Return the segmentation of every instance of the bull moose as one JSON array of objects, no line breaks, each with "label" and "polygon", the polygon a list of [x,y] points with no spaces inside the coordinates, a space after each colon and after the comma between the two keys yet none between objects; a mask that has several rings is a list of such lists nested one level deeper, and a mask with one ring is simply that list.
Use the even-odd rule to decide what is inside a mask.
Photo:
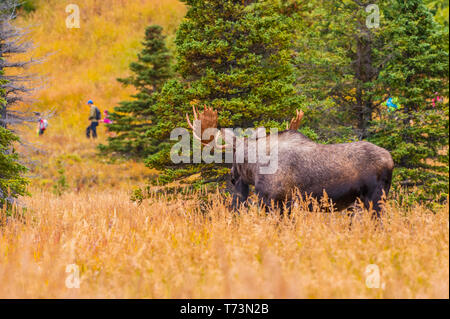
[{"label": "bull moose", "polygon": [[[249,195],[249,185],[254,185],[257,196],[267,207],[274,203],[282,208],[282,204],[291,202],[295,190],[318,200],[326,193],[333,204],[335,209],[340,210],[346,209],[360,199],[367,209],[372,208],[375,216],[379,218],[381,209],[380,202],[383,195],[387,196],[391,185],[392,174],[394,166],[393,159],[388,151],[371,143],[364,141],[340,144],[323,145],[314,142],[298,131],[303,115],[303,111],[298,111],[286,130],[279,133],[275,142],[278,149],[278,167],[274,174],[261,174],[259,169],[262,164],[258,162],[250,163],[246,160],[251,147],[248,138],[237,139],[234,135],[232,147],[227,142],[231,140],[226,138],[222,130],[217,132],[224,136],[227,145],[221,145],[217,143],[218,133],[215,138],[203,139],[196,134],[196,126],[190,122],[188,114],[186,116],[189,125],[194,132],[194,138],[198,139],[205,145],[215,140],[215,147],[224,148],[232,148],[234,157],[231,173],[231,181],[235,189],[236,197],[240,203],[245,202]],[[207,128],[217,128],[218,112],[205,106],[204,111],[200,113],[193,107],[195,123],[200,123],[202,135]],[[244,150],[244,162],[239,164],[236,160],[236,150]],[[244,143],[244,147],[239,148],[239,143]],[[269,135],[260,138],[271,139]]]}]

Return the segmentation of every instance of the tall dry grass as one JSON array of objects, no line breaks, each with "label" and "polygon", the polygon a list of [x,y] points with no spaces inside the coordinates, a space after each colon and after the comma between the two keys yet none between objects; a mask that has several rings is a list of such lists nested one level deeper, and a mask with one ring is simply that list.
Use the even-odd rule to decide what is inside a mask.
[{"label": "tall dry grass", "polygon": [[[3,225],[0,229],[0,298],[70,298],[74,297],[137,298],[400,298],[449,298],[449,223],[448,206],[434,214],[420,207],[409,211],[388,205],[384,220],[384,229],[377,229],[366,213],[350,229],[348,217],[340,214],[309,213],[295,209],[290,217],[261,213],[255,206],[238,215],[231,213],[218,198],[218,194],[210,194],[205,206],[197,195],[191,199],[149,200],[138,206],[129,201],[129,193],[123,191],[69,193],[58,198],[46,192],[37,192],[26,201],[29,209],[23,220],[2,217]],[[81,273],[80,288],[68,289],[65,283],[70,273],[65,273],[68,264],[77,264]],[[368,288],[366,284],[368,264],[379,266],[381,278],[380,288]]]}]

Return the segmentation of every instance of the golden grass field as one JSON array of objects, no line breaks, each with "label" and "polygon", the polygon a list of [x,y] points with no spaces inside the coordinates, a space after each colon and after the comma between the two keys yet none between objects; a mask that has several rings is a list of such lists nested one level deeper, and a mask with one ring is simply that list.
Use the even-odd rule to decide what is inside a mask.
[{"label": "golden grass field", "polygon": [[[36,188],[50,191],[58,175],[57,161],[61,161],[70,184],[77,191],[86,188],[129,187],[143,182],[154,173],[141,164],[131,161],[123,161],[113,165],[107,164],[108,158],[99,159],[96,155],[95,143],[85,140],[85,129],[89,123],[87,119],[89,110],[86,102],[91,98],[101,110],[112,110],[120,101],[128,99],[135,91],[131,88],[122,86],[116,79],[130,75],[128,67],[140,51],[145,29],[149,24],[158,24],[162,26],[167,37],[169,47],[173,49],[173,41],[176,29],[186,11],[184,4],[177,0],[81,0],[76,2],[80,9],[80,29],[67,29],[65,7],[72,2],[57,0],[40,0],[36,12],[18,18],[17,25],[30,28],[29,38],[33,40],[35,47],[26,57],[37,58],[44,57],[44,62],[31,67],[27,72],[43,75],[45,81],[34,83],[40,88],[33,97],[36,101],[33,105],[33,109],[42,110],[56,109],[56,115],[49,119],[49,128],[43,138],[38,138],[34,126],[21,132],[21,137],[39,150],[20,148],[27,158],[35,161],[31,174],[36,177],[31,182]],[[104,128],[100,126],[100,142],[106,142]]]},{"label": "golden grass field", "polygon": [[[140,207],[129,201],[129,192],[111,189],[106,191],[73,192],[57,197],[47,192],[36,191],[26,202],[30,210],[22,221],[12,218],[0,230],[0,298],[287,298],[449,298],[449,229],[448,206],[435,214],[418,207],[408,212],[388,205],[382,230],[376,228],[368,214],[363,214],[349,229],[349,218],[342,214],[308,213],[296,207],[290,217],[281,217],[276,213],[267,215],[254,207],[237,215],[227,209],[216,194],[209,194],[208,204],[201,209],[196,195],[189,200],[148,199]],[[80,288],[66,288],[66,266],[75,263],[80,269]],[[376,264],[380,273],[380,288],[368,288],[365,283],[371,279],[366,267]]]},{"label": "golden grass field", "polygon": [[[110,109],[134,92],[122,86],[114,79],[128,75],[128,64],[136,58],[145,26],[152,23],[162,24],[168,34],[169,46],[173,47],[174,32],[185,12],[184,6],[175,0],[107,0],[88,0],[78,1],[82,14],[81,29],[65,29],[65,0],[40,1],[37,12],[17,21],[22,25],[33,25],[32,37],[38,47],[32,53],[36,57],[51,53],[46,62],[31,69],[47,76],[47,85],[35,95],[38,109],[56,108],[58,113],[50,122],[49,129],[42,138],[37,138],[34,127],[21,136],[41,150],[26,150],[27,158],[36,162],[31,171],[30,197],[20,198],[27,208],[23,218],[6,216],[4,211],[0,213],[0,298],[332,298],[449,298],[449,220],[448,205],[434,213],[420,206],[408,210],[396,206],[393,200],[388,200],[383,228],[376,228],[366,212],[349,228],[349,218],[343,214],[308,213],[296,207],[290,217],[281,217],[276,212],[266,215],[253,206],[247,211],[235,214],[228,210],[218,194],[210,193],[206,202],[203,195],[194,195],[187,199],[154,198],[146,200],[139,206],[129,200],[133,187],[144,185],[149,176],[156,174],[141,163],[124,160],[111,164],[109,159],[96,156],[96,144],[105,141],[105,131],[101,126],[99,140],[94,142],[83,138],[88,109],[84,103],[92,98],[101,109]],[[73,273],[65,271],[72,263],[80,267],[80,288],[68,288],[66,282]],[[54,195],[53,188],[60,176],[58,163],[64,167],[68,188],[61,196]],[[380,275],[380,288],[368,288],[374,281],[373,265],[377,265]]]},{"label": "golden grass field", "polygon": [[[45,62],[34,66],[30,71],[44,76],[44,82],[36,84],[42,88],[35,95],[37,102],[34,107],[43,110],[54,108],[59,112],[50,122],[52,129],[65,136],[78,135],[80,125],[85,127],[89,110],[85,103],[91,98],[102,110],[112,110],[121,100],[129,99],[134,90],[124,87],[115,79],[130,75],[128,67],[136,58],[142,48],[141,43],[147,26],[153,24],[161,25],[168,38],[168,47],[174,49],[173,41],[177,27],[186,12],[184,4],[177,0],[78,0],[73,2],[58,0],[39,0],[37,11],[18,19],[17,24],[26,27],[31,27],[29,38],[33,40],[35,48],[30,55],[35,59],[45,57]],[[80,10],[80,28],[70,29],[66,28],[66,18],[70,15],[64,11],[69,3],[76,3]]]}]

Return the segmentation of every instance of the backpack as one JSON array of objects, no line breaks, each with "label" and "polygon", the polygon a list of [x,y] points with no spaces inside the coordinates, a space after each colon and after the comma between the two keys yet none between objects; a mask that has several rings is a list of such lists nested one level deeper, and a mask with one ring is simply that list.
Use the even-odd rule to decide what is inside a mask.
[{"label": "backpack", "polygon": [[95,111],[95,119],[97,120],[101,120],[101,113],[100,111],[96,106]]},{"label": "backpack", "polygon": [[45,119],[40,119],[39,122],[39,129],[44,130],[48,127],[48,121]]}]

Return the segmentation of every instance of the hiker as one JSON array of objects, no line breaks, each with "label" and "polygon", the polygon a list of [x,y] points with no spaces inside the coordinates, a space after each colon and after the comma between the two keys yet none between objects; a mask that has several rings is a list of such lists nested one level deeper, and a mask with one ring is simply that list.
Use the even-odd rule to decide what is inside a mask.
[{"label": "hiker", "polygon": [[104,116],[103,123],[106,124],[110,124],[114,123],[109,119],[109,114],[107,110],[104,110]]},{"label": "hiker", "polygon": [[89,100],[87,104],[90,106],[89,121],[91,122],[89,126],[88,126],[86,130],[86,134],[87,138],[91,138],[91,131],[92,133],[92,138],[97,138],[97,127],[99,124],[99,120],[101,119],[101,115],[100,111],[94,104],[92,100]]},{"label": "hiker", "polygon": [[432,100],[432,106],[435,107],[436,107],[436,103],[440,103],[443,102],[443,98],[439,96],[438,92],[435,92],[435,96]]},{"label": "hiker", "polygon": [[113,122],[109,117],[109,112],[106,110],[104,110],[103,115],[103,119],[102,121],[105,125],[106,123],[106,133],[111,137],[115,136],[116,135],[112,132],[110,132],[107,125],[112,124]]},{"label": "hiker", "polygon": [[109,117],[109,112],[106,110],[104,110],[104,118],[102,122],[105,124],[106,124],[106,133],[107,133],[109,137],[115,137],[116,135],[116,133],[109,130],[108,125],[113,124],[113,122]]},{"label": "hiker", "polygon": [[38,125],[38,135],[41,136],[43,135],[45,131],[48,126],[48,122],[47,120],[40,117],[39,116]]}]

